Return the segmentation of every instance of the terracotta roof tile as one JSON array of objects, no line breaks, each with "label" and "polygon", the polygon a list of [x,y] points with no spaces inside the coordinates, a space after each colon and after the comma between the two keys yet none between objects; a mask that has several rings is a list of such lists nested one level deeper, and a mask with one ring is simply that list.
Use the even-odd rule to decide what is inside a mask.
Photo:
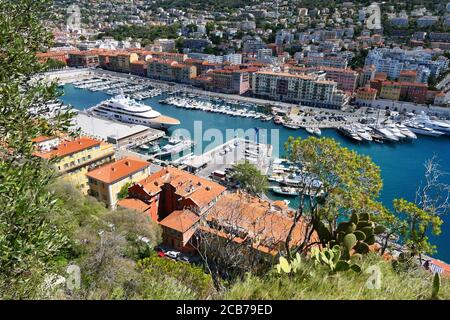
[{"label": "terracotta roof tile", "polygon": [[200,207],[205,206],[225,191],[226,188],[214,182],[201,178],[182,170],[171,167],[167,167],[138,182],[149,194],[156,194],[160,192],[163,185],[168,183],[174,187],[177,195],[190,199]]},{"label": "terracotta roof tile", "polygon": [[135,158],[127,157],[112,163],[105,165],[87,173],[88,177],[101,181],[108,184],[118,181],[131,175],[149,166],[151,163]]},{"label": "terracotta roof tile", "polygon": [[140,212],[144,212],[148,210],[150,207],[150,205],[141,200],[132,198],[127,198],[118,201],[117,205],[123,208],[125,208],[135,210]]},{"label": "terracotta roof tile", "polygon": [[200,219],[196,214],[189,210],[181,210],[173,212],[161,221],[160,220],[160,225],[183,233],[187,231],[193,227]]},{"label": "terracotta roof tile", "polygon": [[95,146],[99,146],[102,142],[98,140],[86,137],[80,137],[71,141],[65,140],[61,141],[59,145],[55,148],[47,152],[37,152],[33,155],[46,159],[50,159],[56,157],[62,157],[79,152],[84,150]]}]

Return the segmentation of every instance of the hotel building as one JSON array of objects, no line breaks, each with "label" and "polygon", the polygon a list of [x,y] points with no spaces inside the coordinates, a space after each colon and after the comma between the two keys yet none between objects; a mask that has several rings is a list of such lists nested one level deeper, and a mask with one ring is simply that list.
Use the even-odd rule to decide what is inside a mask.
[{"label": "hotel building", "polygon": [[80,137],[73,140],[68,140],[56,137],[46,137],[42,136],[32,140],[36,147],[35,156],[48,160],[53,160],[53,166],[60,175],[62,179],[69,182],[80,189],[83,193],[87,194],[88,188],[88,180],[86,176],[88,171],[100,165],[113,161],[115,156],[113,145],[98,140],[85,137]]},{"label": "hotel building", "polygon": [[342,91],[337,89],[337,82],[325,80],[325,74],[300,74],[282,73],[270,71],[260,71],[253,74],[253,81],[252,86],[253,94],[258,97],[274,100],[295,103],[300,103],[308,106],[329,108],[336,109],[340,109],[349,102],[349,97]]},{"label": "hotel building", "polygon": [[116,204],[119,199],[119,194],[124,186],[141,180],[149,174],[149,162],[138,159],[128,157],[100,167],[87,173],[89,185],[89,194],[95,197],[106,204],[108,208],[115,208]]}]

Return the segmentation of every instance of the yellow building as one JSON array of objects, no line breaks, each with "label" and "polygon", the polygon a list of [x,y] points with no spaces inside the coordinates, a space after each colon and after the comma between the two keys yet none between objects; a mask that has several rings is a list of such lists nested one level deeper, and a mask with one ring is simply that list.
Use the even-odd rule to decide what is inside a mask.
[{"label": "yellow building", "polygon": [[137,53],[133,53],[125,52],[124,53],[120,53],[112,55],[109,58],[109,63],[112,70],[121,72],[125,72],[129,73],[131,69],[130,70],[131,63],[138,61],[139,57]]},{"label": "yellow building", "polygon": [[400,99],[401,91],[401,86],[398,82],[383,81],[381,91],[379,96],[381,99],[398,100]]},{"label": "yellow building", "polygon": [[119,194],[123,187],[125,186],[142,180],[148,176],[150,163],[139,159],[127,157],[112,163],[100,167],[94,170],[90,171],[87,175],[89,182],[89,192],[90,194],[106,204],[110,208],[115,208],[117,203]]},{"label": "yellow building", "polygon": [[62,179],[69,182],[80,189],[83,193],[87,194],[88,188],[88,182],[86,174],[89,170],[106,163],[113,161],[115,156],[114,145],[86,137],[79,137],[72,140],[55,137],[46,137],[42,136],[32,140],[37,149],[34,155],[47,160],[52,159],[54,167],[61,176]]}]

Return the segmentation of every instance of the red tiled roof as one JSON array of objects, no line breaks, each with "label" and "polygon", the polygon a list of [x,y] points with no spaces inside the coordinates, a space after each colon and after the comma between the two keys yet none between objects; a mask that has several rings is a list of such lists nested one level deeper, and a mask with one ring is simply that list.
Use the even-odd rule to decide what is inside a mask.
[{"label": "red tiled roof", "polygon": [[148,210],[150,207],[150,205],[141,200],[132,198],[126,198],[118,201],[117,205],[124,208],[135,210],[140,212],[144,212]]},{"label": "red tiled roof", "polygon": [[160,220],[160,225],[177,231],[183,233],[187,231],[193,227],[200,219],[196,214],[189,210],[179,210],[173,212],[161,221]]},{"label": "red tiled roof", "polygon": [[65,140],[61,142],[57,147],[47,152],[37,152],[33,155],[46,159],[50,159],[56,157],[62,157],[79,152],[92,147],[100,145],[102,143],[101,141],[86,137],[80,137],[71,141]]},{"label": "red tiled roof", "polygon": [[202,207],[206,205],[216,198],[226,190],[226,188],[212,181],[198,177],[185,171],[171,167],[167,167],[138,182],[145,190],[145,191],[151,195],[157,194],[161,191],[161,187],[165,184],[169,184],[173,186],[176,194],[182,197],[190,199],[200,207]]},{"label": "red tiled roof", "polygon": [[37,137],[31,140],[34,143],[38,143],[51,140],[56,139],[58,138],[56,137],[40,136],[38,137]]},{"label": "red tiled roof", "polygon": [[112,163],[105,165],[87,173],[86,175],[91,178],[101,181],[108,184],[118,181],[131,175],[149,166],[151,163],[135,158],[127,157]]}]

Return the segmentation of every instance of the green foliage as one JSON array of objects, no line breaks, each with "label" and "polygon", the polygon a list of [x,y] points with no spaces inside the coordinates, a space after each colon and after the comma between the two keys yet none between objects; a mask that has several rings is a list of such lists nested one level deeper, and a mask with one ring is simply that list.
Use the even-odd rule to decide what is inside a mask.
[{"label": "green foliage", "polygon": [[232,179],[240,183],[242,189],[253,195],[257,195],[262,193],[266,190],[268,186],[268,182],[267,177],[260,172],[258,168],[246,160],[245,162],[240,163],[233,166],[233,172],[231,176]]},{"label": "green foliage", "polygon": [[173,261],[168,259],[161,258],[155,255],[150,256],[150,257],[140,260],[137,265],[142,272],[156,279],[160,279],[162,283],[169,281],[174,281],[184,287],[188,288],[193,297],[199,299],[204,299],[209,297],[214,291],[213,282],[211,276],[205,273],[202,268],[186,263]]},{"label": "green foliage", "polygon": [[117,196],[119,201],[120,200],[126,198],[128,195],[128,190],[131,186],[132,184],[133,183],[129,182],[122,186],[122,187],[119,192]]},{"label": "green foliage", "polygon": [[436,247],[430,243],[427,234],[429,230],[435,235],[439,235],[441,232],[441,226],[443,222],[439,215],[436,214],[431,211],[427,211],[422,209],[417,205],[402,199],[396,199],[394,202],[394,207],[397,213],[404,215],[404,219],[406,222],[407,227],[402,228],[401,234],[404,238],[405,244],[413,255],[416,255],[421,253],[428,254],[435,253]]},{"label": "green foliage", "polygon": [[357,272],[360,272],[360,267],[349,260],[348,257],[342,254],[342,248],[336,244],[332,249],[328,247],[321,249],[317,247],[312,248],[310,256],[316,265],[324,265],[328,267],[331,273],[338,272],[346,271],[350,269]]},{"label": "green foliage", "polygon": [[[316,194],[321,194],[313,198],[301,197],[300,208],[311,218],[310,222],[317,233],[323,246],[334,245],[331,241],[342,243],[346,234],[350,234],[357,230],[362,231],[363,220],[358,228],[357,224],[364,219],[363,215],[368,212],[375,214],[385,211],[384,207],[378,202],[377,198],[382,187],[382,182],[379,169],[369,157],[360,155],[353,151],[342,147],[335,141],[331,139],[310,137],[305,139],[290,137],[286,144],[286,149],[291,161],[321,184]],[[346,244],[353,247],[355,238],[362,238],[362,234],[358,233],[353,236],[347,237]],[[353,222],[339,224],[338,222],[350,216]],[[304,188],[309,190],[310,186],[305,184]]]},{"label": "green foliage", "polygon": [[439,273],[435,273],[433,279],[432,295],[432,299],[438,299],[438,297],[441,285],[441,280],[440,275]]},{"label": "green foliage", "polygon": [[[339,272],[331,273],[328,266],[315,263],[313,259],[302,259],[302,269],[294,274],[280,274],[275,271],[264,276],[249,275],[244,279],[233,284],[230,289],[224,292],[220,298],[242,300],[258,300],[262,299],[275,300],[405,300],[430,299],[430,285],[433,276],[427,271],[420,268],[399,273],[393,269],[391,263],[384,261],[376,254],[370,254],[362,257],[358,264],[361,272]],[[372,275],[365,272],[372,266],[377,266],[382,274],[380,291],[366,286]],[[450,280],[443,277],[439,295],[441,299],[450,299]]]},{"label": "green foliage", "polygon": [[124,40],[127,38],[142,39],[142,44],[145,45],[152,42],[157,39],[161,38],[176,39],[178,36],[178,31],[180,26],[176,24],[173,24],[169,26],[140,26],[134,25],[124,26],[120,26],[114,29],[106,30],[98,35],[99,40],[100,38],[107,36],[113,37],[117,40]]},{"label": "green foliage", "polygon": [[344,256],[349,257],[351,256],[351,249],[360,254],[365,254],[369,252],[369,246],[375,244],[375,236],[383,233],[387,230],[384,226],[376,224],[375,222],[371,221],[371,216],[367,213],[352,213],[349,221],[339,222],[337,229],[337,234],[335,239],[331,240],[332,244],[336,243],[345,248]]},{"label": "green foliage", "polygon": [[[55,178],[48,166],[33,155],[34,150],[30,139],[40,135],[51,135],[57,132],[64,132],[68,130],[72,113],[61,110],[52,116],[44,111],[45,104],[57,96],[56,85],[42,81],[33,81],[34,76],[45,68],[36,58],[36,53],[44,51],[51,45],[51,34],[44,29],[42,23],[50,5],[50,0],[20,0],[16,1],[0,1],[0,115],[0,191],[0,245],[1,249],[0,260],[0,296],[7,296],[11,298],[30,297],[36,296],[37,290],[34,280],[39,281],[44,275],[55,267],[55,259],[68,247],[69,241],[57,226],[52,225],[45,217],[48,212],[58,212],[60,208],[55,198],[45,188]],[[30,108],[38,111],[32,114]]]},{"label": "green foliage", "polygon": [[300,270],[301,264],[301,257],[299,253],[297,253],[295,258],[291,259],[290,263],[285,257],[280,256],[279,259],[279,263],[275,267],[277,270],[279,274],[282,271],[287,274],[291,273],[295,273]]}]

